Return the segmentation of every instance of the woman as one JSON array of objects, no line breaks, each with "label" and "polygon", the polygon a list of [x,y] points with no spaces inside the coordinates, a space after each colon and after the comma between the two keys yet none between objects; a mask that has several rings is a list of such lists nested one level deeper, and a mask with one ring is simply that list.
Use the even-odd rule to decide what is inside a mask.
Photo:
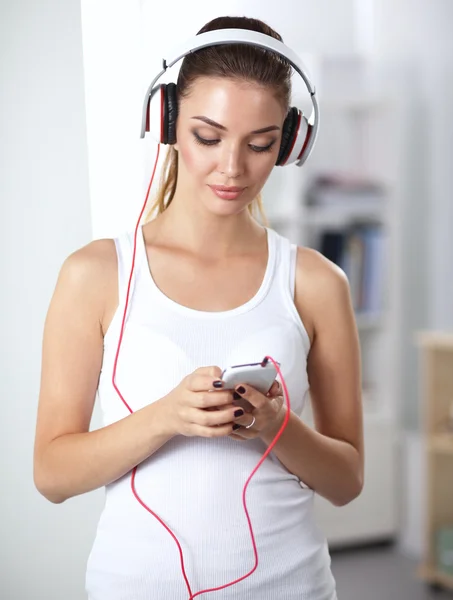
[{"label": "woman", "polygon": [[[359,345],[345,273],[314,250],[296,246],[252,217],[261,190],[275,164],[290,96],[290,66],[282,59],[254,47],[226,46],[207,47],[184,58],[178,80],[178,111],[175,145],[170,148],[155,208],[159,214],[138,230],[134,284],[116,377],[117,386],[134,411],[130,414],[111,383],[132,258],[133,233],[92,242],[69,256],[62,267],[45,325],[41,386],[35,447],[35,484],[49,501],[59,502],[106,485],[106,501],[88,563],[86,586],[90,600],[186,599],[188,595],[175,542],[161,524],[137,501],[130,488],[130,472],[139,464],[134,483],[142,501],[160,517],[180,540],[192,593],[224,585],[248,573],[254,564],[250,533],[241,501],[244,483],[283,424],[287,410],[277,381],[266,396],[246,385],[235,390],[253,406],[252,416],[239,410],[231,391],[222,390],[221,371],[227,366],[258,361],[268,354],[280,362],[291,400],[290,420],[274,448],[255,474],[247,490],[247,502],[259,556],[259,567],[247,578],[217,592],[215,598],[254,600],[335,600],[336,594],[326,541],[313,520],[313,499],[316,492],[340,507],[358,496],[363,486],[363,445]],[[227,17],[211,21],[200,32],[233,27],[253,30],[282,39],[261,20]],[[96,393],[103,409],[104,427],[88,431]],[[300,417],[309,388],[316,430],[304,424]]]}]

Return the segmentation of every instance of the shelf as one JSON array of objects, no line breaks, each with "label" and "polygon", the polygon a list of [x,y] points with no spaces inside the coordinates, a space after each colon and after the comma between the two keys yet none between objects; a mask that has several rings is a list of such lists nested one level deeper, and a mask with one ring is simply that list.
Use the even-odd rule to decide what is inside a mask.
[{"label": "shelf", "polygon": [[423,579],[432,583],[441,585],[451,589],[453,589],[453,576],[440,571],[434,567],[426,564],[422,564],[418,570],[418,576]]},{"label": "shelf", "polygon": [[424,577],[434,584],[453,588],[453,574],[449,574],[438,568],[437,559],[440,551],[445,552],[451,551],[450,541],[441,544],[438,535],[441,530],[451,528],[453,521],[453,480],[451,476],[453,461],[453,433],[448,426],[452,419],[453,385],[453,336],[451,332],[425,331],[418,332],[415,338],[420,348],[420,386],[423,397],[422,421],[424,432],[424,442],[426,458],[426,476],[425,503],[423,519],[426,525],[421,571]]},{"label": "shelf", "polygon": [[427,444],[429,451],[439,454],[451,454],[453,457],[453,433],[440,433],[434,434],[428,437]]},{"label": "shelf", "polygon": [[369,203],[368,206],[365,202],[362,204],[353,203],[341,205],[313,206],[306,207],[301,224],[307,226],[345,226],[355,221],[384,222],[386,217],[385,210],[385,206],[381,203]]},{"label": "shelf", "polygon": [[415,335],[415,340],[419,346],[423,347],[427,347],[443,349],[449,349],[453,350],[453,332],[445,332],[441,331],[437,332],[433,331],[429,331],[425,332],[421,331]]},{"label": "shelf", "polygon": [[386,223],[386,213],[384,205],[374,203],[367,206],[349,205],[311,206],[305,207],[302,215],[298,216],[280,216],[268,217],[272,226],[281,226],[296,225],[300,227],[344,227],[356,222],[371,222]]}]

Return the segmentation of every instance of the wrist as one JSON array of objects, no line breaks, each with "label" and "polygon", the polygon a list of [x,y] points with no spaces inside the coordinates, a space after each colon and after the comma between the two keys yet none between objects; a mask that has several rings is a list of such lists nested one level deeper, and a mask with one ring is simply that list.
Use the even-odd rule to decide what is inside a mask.
[{"label": "wrist", "polygon": [[154,430],[158,437],[165,442],[176,436],[178,432],[174,429],[168,410],[165,396],[155,401],[148,406],[149,411],[152,416],[152,421],[154,425]]},{"label": "wrist", "polygon": [[287,412],[287,408],[285,404],[283,404],[276,416],[275,420],[269,427],[262,431],[259,437],[268,445],[270,445],[280,430],[282,426],[286,416]]}]

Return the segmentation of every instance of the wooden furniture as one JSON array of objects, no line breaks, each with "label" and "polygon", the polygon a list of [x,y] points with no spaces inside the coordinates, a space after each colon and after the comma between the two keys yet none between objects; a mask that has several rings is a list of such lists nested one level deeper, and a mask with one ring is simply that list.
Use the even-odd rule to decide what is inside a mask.
[{"label": "wooden furniture", "polygon": [[[420,353],[422,405],[422,414],[424,433],[427,471],[424,557],[419,569],[419,575],[430,584],[453,589],[453,568],[450,573],[439,567],[437,554],[436,533],[441,528],[453,528],[453,333],[422,332],[417,335],[416,340]],[[453,556],[453,547],[450,552]]]}]

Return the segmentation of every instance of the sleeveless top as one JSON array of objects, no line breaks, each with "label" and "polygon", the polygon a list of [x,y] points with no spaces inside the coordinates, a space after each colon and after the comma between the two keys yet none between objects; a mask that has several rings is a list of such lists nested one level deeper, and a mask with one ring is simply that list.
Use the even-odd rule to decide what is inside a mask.
[{"label": "sleeveless top", "polygon": [[[202,366],[226,366],[261,361],[266,354],[278,361],[287,385],[292,411],[301,416],[309,387],[306,367],[310,341],[293,301],[297,247],[272,229],[267,227],[268,262],[260,288],[248,302],[231,310],[212,312],[191,309],[171,300],[155,284],[148,263],[142,228],[138,228],[136,258],[123,340],[117,366],[116,384],[129,406],[135,411],[165,396],[187,375]],[[227,437],[217,438],[187,437],[179,435],[170,440],[139,465],[135,480],[137,492],[143,500],[171,529],[181,544],[187,576],[193,593],[226,584],[248,573],[254,565],[253,547],[242,501],[243,486],[268,446],[258,438],[240,442]],[[285,468],[272,451],[251,479],[247,489],[246,500],[258,553],[258,567],[251,576],[236,584],[208,594],[219,600],[336,600],[335,586],[326,539],[314,521],[313,506],[315,493]],[[98,524],[96,536],[87,564],[86,589],[90,600],[188,600],[189,594],[183,578],[177,545],[161,523],[138,503],[132,493],[129,473],[106,486],[105,504]],[[134,231],[115,238],[118,261],[119,305],[104,339],[104,353],[97,393],[105,426],[130,415],[112,385],[112,372],[119,336],[132,260]]]}]

